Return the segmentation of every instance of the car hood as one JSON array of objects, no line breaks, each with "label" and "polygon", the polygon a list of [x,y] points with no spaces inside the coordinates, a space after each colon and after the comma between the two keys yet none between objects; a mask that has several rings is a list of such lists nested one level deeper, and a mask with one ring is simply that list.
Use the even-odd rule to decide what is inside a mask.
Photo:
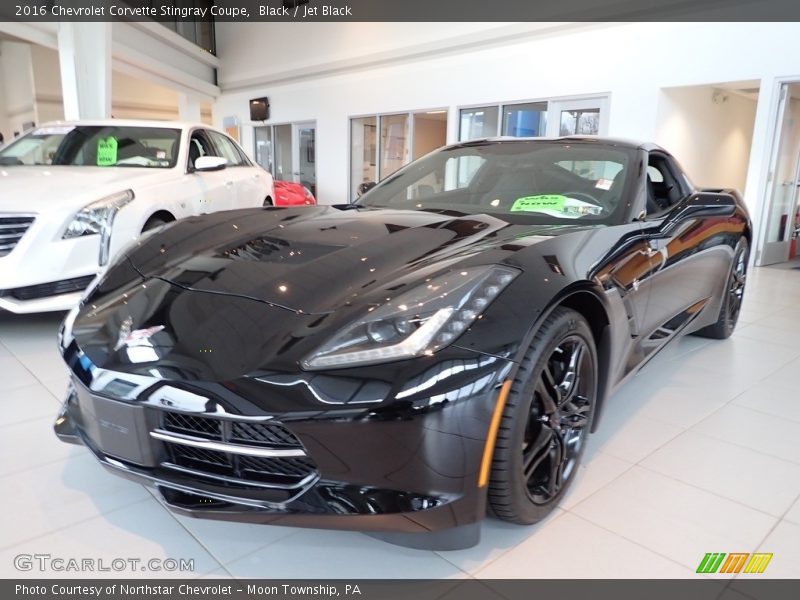
[{"label": "car hood", "polygon": [[[130,262],[144,278],[159,278],[189,289],[238,295],[306,314],[328,313],[370,296],[384,285],[411,278],[416,281],[427,274],[445,269],[493,248],[499,248],[511,242],[520,248],[542,240],[557,229],[552,226],[517,226],[488,215],[451,215],[419,211],[376,209],[343,210],[328,206],[291,209],[261,209],[212,214],[180,222],[129,255]],[[482,256],[477,263],[494,262],[507,253],[501,252],[494,258]]]},{"label": "car hood", "polygon": [[74,206],[79,207],[108,195],[163,178],[164,171],[156,172],[152,169],[135,168],[53,166],[0,166],[0,211],[17,212],[40,212],[56,207]]},{"label": "car hood", "polygon": [[93,365],[118,372],[151,373],[154,367],[165,378],[225,381],[266,367],[296,373],[298,360],[323,340],[366,310],[448,269],[495,263],[516,264],[514,254],[555,234],[554,227],[516,226],[487,215],[458,216],[427,212],[374,209],[342,210],[328,206],[297,208],[250,209],[209,214],[180,221],[159,233],[144,239],[110,270],[88,297],[73,326],[74,338]]}]

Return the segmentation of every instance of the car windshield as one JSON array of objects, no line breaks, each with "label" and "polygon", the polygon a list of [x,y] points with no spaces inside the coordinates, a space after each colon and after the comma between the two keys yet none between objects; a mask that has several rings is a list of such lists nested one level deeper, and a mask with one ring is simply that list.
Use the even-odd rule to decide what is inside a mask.
[{"label": "car windshield", "polygon": [[179,148],[180,130],[160,127],[77,125],[54,125],[37,128],[0,150],[0,166],[33,166],[37,165],[64,166],[171,168],[175,166]]},{"label": "car windshield", "polygon": [[556,224],[580,223],[613,224],[620,223],[626,211],[629,167],[636,155],[633,149],[590,142],[568,143],[561,141],[525,141],[474,142],[438,151],[410,164],[393,174],[362,196],[357,203],[361,206],[406,209],[469,214],[484,213],[494,215],[510,222]]}]

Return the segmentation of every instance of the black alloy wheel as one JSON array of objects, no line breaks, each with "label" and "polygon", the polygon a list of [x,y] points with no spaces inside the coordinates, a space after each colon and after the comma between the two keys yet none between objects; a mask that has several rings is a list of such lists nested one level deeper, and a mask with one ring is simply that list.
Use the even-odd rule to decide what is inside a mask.
[{"label": "black alloy wheel", "polygon": [[726,339],[731,336],[737,324],[741,311],[746,284],[749,255],[749,246],[746,238],[742,237],[736,246],[730,271],[726,283],[717,321],[711,325],[697,331],[696,333],[701,336],[716,339]]},{"label": "black alloy wheel", "polygon": [[545,517],[556,505],[574,479],[586,442],[593,418],[597,393],[597,356],[593,335],[586,320],[577,311],[559,307],[543,323],[521,365],[511,388],[498,431],[489,486],[489,502],[494,513],[502,519],[525,524],[535,523]]},{"label": "black alloy wheel", "polygon": [[728,284],[727,318],[731,331],[736,327],[741,310],[746,283],[747,273],[747,244],[745,239],[744,242],[738,250],[735,256],[731,274]]}]

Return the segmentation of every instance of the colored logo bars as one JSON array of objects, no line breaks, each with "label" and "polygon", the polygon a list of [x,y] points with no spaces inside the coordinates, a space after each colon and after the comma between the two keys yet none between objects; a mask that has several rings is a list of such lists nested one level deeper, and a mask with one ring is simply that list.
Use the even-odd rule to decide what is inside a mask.
[{"label": "colored logo bars", "polygon": [[735,574],[742,572],[746,573],[759,574],[764,572],[767,566],[773,557],[773,553],[755,553],[751,554],[747,553],[706,553],[696,570],[697,573],[710,574],[716,573]]}]

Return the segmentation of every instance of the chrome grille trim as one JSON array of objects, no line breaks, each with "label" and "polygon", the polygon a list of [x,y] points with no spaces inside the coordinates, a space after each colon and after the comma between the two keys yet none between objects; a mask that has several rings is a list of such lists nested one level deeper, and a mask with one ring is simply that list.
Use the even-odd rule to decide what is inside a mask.
[{"label": "chrome grille trim", "polygon": [[278,484],[270,483],[254,480],[248,480],[244,481],[240,478],[225,476],[206,471],[197,470],[168,462],[163,462],[160,466],[175,470],[189,475],[221,481],[225,483],[232,484],[239,486],[243,485],[268,489],[276,489],[281,490],[302,488],[306,486],[317,478],[316,473],[312,472],[303,479],[293,484]]},{"label": "chrome grille trim", "polygon": [[27,213],[0,213],[0,257],[8,255],[14,248],[33,224],[37,214]]},{"label": "chrome grille trim", "polygon": [[161,428],[150,432],[150,436],[158,440],[208,450],[265,458],[279,458],[306,457],[305,450],[297,448],[286,449],[282,448],[267,448],[220,442],[216,442],[166,431]]}]

